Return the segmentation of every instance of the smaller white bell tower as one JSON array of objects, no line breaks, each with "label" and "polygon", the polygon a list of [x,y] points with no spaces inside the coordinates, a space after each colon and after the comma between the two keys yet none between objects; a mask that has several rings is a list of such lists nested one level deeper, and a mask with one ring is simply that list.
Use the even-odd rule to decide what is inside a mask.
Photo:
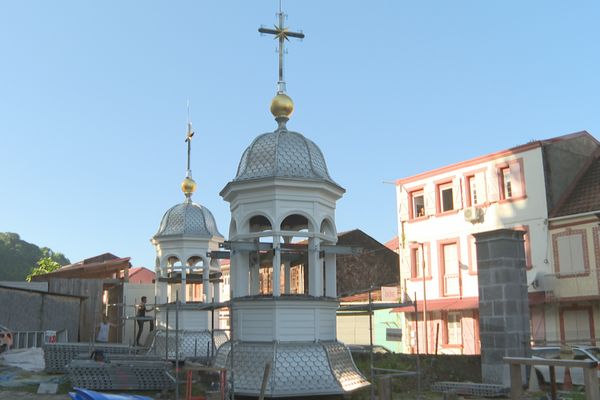
[{"label": "smaller white bell tower", "polygon": [[[196,189],[196,184],[192,178],[190,166],[191,142],[194,133],[188,121],[187,144],[187,174],[181,185],[185,198],[184,202],[176,205],[167,210],[162,219],[158,230],[151,240],[156,250],[156,281],[155,286],[157,331],[155,337],[155,346],[162,348],[157,352],[165,351],[167,330],[171,332],[173,339],[175,329],[180,330],[178,335],[183,343],[179,347],[182,353],[179,357],[198,356],[198,348],[203,356],[207,347],[211,349],[210,341],[212,337],[216,337],[217,341],[210,352],[214,353],[219,344],[227,339],[223,331],[216,335],[210,333],[219,329],[218,310],[212,312],[209,307],[202,307],[210,303],[216,304],[220,302],[220,268],[218,260],[209,258],[208,254],[219,249],[219,244],[223,242],[223,237],[219,232],[213,215],[207,208],[192,201],[192,195]],[[174,354],[175,344],[169,344],[169,354]]]}]

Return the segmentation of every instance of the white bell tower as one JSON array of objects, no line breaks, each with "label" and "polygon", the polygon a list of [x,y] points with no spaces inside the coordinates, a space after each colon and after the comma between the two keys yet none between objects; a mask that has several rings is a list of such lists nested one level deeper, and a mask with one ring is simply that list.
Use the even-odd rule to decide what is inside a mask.
[{"label": "white bell tower", "polygon": [[[205,207],[192,201],[192,195],[196,189],[196,182],[192,179],[190,166],[191,142],[194,133],[188,121],[187,144],[188,152],[186,176],[181,185],[186,200],[168,209],[162,218],[158,231],[151,239],[156,251],[156,281],[155,285],[157,330],[154,343],[158,354],[164,354],[166,344],[167,330],[171,332],[169,342],[174,340],[176,328],[178,330],[180,357],[204,355],[208,351],[212,356],[217,346],[226,340],[226,335],[221,331],[217,336],[216,343],[210,344],[216,336],[210,332],[219,328],[218,310],[212,313],[207,305],[220,303],[220,268],[218,260],[209,258],[208,253],[219,249],[219,245],[224,240],[218,229],[212,213]],[[168,354],[174,358],[175,344],[169,343]]]},{"label": "white bell tower", "polygon": [[235,178],[226,185],[220,194],[230,205],[231,217],[228,246],[231,250],[232,340],[219,349],[216,365],[233,370],[234,390],[237,395],[255,396],[259,395],[265,362],[271,363],[272,368],[267,389],[267,397],[316,396],[346,393],[369,384],[355,367],[348,349],[336,339],[336,312],[339,306],[336,290],[336,242],[335,207],[345,190],[331,179],[322,152],[316,144],[299,133],[288,130],[286,125],[294,109],[293,101],[285,92],[283,76],[283,46],[287,37],[305,37],[283,27],[284,14],[280,11],[279,24],[274,30],[261,27],[260,32],[275,35],[280,45],[280,62],[278,91],[271,104],[271,111],[278,124],[277,130],[257,136],[243,154]]}]

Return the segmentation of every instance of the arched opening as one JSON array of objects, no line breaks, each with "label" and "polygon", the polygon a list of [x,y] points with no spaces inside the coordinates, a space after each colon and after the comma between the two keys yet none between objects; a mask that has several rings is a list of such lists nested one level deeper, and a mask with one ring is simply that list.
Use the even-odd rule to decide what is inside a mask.
[{"label": "arched opening", "polygon": [[308,231],[309,221],[305,216],[298,214],[293,214],[288,216],[282,221],[280,226],[282,231],[294,231],[298,232],[303,231]]},{"label": "arched opening", "polygon": [[237,224],[235,220],[235,219],[232,218],[230,222],[229,231],[229,237],[231,238],[236,236],[237,234]]},{"label": "arched opening", "polygon": [[291,214],[284,218],[280,225],[281,232],[284,232],[281,256],[282,272],[282,293],[287,294],[308,294],[308,245],[309,229],[310,223],[306,216],[299,214]]},{"label": "arched opening", "polygon": [[205,261],[202,257],[195,255],[188,258],[187,262],[186,285],[186,297],[187,301],[200,302],[205,301],[204,290],[203,276]]},{"label": "arched opening", "polygon": [[180,300],[184,297],[184,293],[181,292],[181,280],[183,265],[181,261],[178,257],[174,256],[169,256],[167,259],[167,276],[168,280],[167,301],[172,302],[179,298]]},{"label": "arched opening", "polygon": [[[324,295],[331,297],[337,297],[337,285],[336,254],[328,254],[324,253],[324,259],[322,275],[324,291]],[[324,237],[322,244],[327,245],[335,245],[337,242],[337,235],[334,223],[326,217],[321,223],[320,232]]]},{"label": "arched opening", "polygon": [[268,218],[262,215],[257,215],[250,218],[249,223],[249,232],[254,233],[268,231],[272,231],[272,225]]},{"label": "arched opening", "polygon": [[[333,239],[336,239],[336,231],[334,226],[332,222],[328,219],[324,219],[321,223],[320,229],[320,233],[324,235]],[[328,244],[333,244],[333,242],[331,241],[327,241]]]}]

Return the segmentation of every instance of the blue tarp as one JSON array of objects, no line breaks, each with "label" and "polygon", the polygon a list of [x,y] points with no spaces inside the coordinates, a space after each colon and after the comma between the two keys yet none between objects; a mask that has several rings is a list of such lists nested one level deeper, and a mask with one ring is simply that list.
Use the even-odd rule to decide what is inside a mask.
[{"label": "blue tarp", "polygon": [[79,388],[74,388],[75,392],[70,392],[69,395],[72,400],[153,400],[152,398],[144,396],[137,395],[117,394],[111,394],[96,392],[91,390]]}]

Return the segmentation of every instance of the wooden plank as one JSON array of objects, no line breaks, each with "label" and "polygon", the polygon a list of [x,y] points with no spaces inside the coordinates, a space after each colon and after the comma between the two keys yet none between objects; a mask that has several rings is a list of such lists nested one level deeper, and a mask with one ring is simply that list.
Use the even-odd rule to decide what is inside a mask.
[{"label": "wooden plank", "polygon": [[583,368],[584,380],[587,400],[600,400],[600,390],[597,372],[598,363],[590,360],[560,360],[552,359],[530,358],[504,357],[504,362],[509,364],[510,368],[511,390],[511,399],[516,399],[520,398],[521,392],[521,365],[545,365],[549,366],[551,386],[551,398],[554,400],[557,398],[556,393],[556,388],[555,367],[560,366],[570,368]]},{"label": "wooden plank", "polygon": [[103,279],[79,279],[57,278],[48,279],[49,287],[49,291],[59,293],[87,297],[81,304],[79,331],[79,336],[78,341],[91,341],[95,333],[95,325],[100,322],[102,309]]},{"label": "wooden plank", "polygon": [[521,365],[516,363],[510,363],[510,380],[511,388],[510,395],[512,400],[517,400],[521,398],[522,390],[522,382],[521,369]]},{"label": "wooden plank", "polygon": [[597,362],[590,360],[566,360],[554,359],[532,358],[508,357],[504,357],[504,362],[509,364],[532,365],[536,365],[559,366],[573,368],[573,367],[586,368],[596,368],[598,364]]},{"label": "wooden plank", "polygon": [[600,400],[600,390],[598,376],[596,369],[584,369],[584,380],[586,395],[586,400]]}]

